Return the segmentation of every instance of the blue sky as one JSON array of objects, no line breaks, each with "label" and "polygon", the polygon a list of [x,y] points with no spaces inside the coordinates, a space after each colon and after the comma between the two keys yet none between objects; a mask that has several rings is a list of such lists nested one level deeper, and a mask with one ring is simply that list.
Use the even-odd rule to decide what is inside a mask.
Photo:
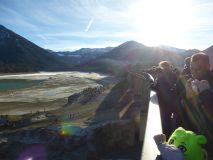
[{"label": "blue sky", "polygon": [[213,2],[210,0],[0,0],[0,24],[1,24],[28,39],[41,47],[57,51],[74,50],[85,47],[95,48],[111,46],[116,46],[128,40],[135,40],[148,46],[167,45],[185,49],[196,48],[202,50],[213,45]]}]

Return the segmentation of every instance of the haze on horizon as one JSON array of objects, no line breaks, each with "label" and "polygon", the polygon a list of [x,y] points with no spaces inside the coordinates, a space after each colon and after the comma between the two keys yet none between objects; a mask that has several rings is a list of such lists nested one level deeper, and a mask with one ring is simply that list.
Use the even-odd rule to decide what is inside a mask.
[{"label": "haze on horizon", "polygon": [[40,46],[44,48],[57,51],[74,50],[82,48],[98,48],[110,46],[116,46],[128,40],[134,40],[149,46],[166,45],[187,49],[194,48],[202,50],[207,48],[212,45],[213,33],[213,2],[210,0],[127,0],[77,0],[48,0],[44,1],[30,0],[0,0],[0,24],[10,29]]}]

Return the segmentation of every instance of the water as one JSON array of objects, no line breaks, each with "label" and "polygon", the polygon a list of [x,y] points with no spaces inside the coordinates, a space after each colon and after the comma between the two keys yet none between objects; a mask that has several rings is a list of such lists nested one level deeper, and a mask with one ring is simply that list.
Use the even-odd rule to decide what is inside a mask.
[{"label": "water", "polygon": [[38,84],[42,82],[44,80],[35,80],[19,79],[0,79],[0,91],[16,90],[17,89],[26,88],[31,87]]}]

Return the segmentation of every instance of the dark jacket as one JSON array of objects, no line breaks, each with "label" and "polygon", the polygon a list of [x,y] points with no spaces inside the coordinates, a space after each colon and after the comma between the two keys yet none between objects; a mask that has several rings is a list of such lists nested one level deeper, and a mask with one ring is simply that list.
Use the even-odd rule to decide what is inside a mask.
[{"label": "dark jacket", "polygon": [[173,131],[173,129],[175,129],[173,125],[173,122],[171,122],[171,117],[172,113],[177,113],[176,111],[175,96],[172,91],[171,89],[174,84],[175,84],[176,80],[177,79],[175,74],[171,71],[167,72],[163,72],[159,74],[155,85],[151,88],[156,91],[158,99],[158,103],[159,103],[161,117],[163,130],[164,134],[166,134],[168,138]]},{"label": "dark jacket", "polygon": [[[212,145],[213,143],[213,76],[210,72],[206,72],[208,73],[203,77],[203,80],[207,80],[209,83],[211,87],[211,89],[206,90],[202,92],[197,96],[190,100],[183,96],[180,99],[181,102],[179,108],[180,113],[182,121],[182,125],[185,129],[194,131],[198,134],[202,134],[206,136],[207,138],[207,150],[211,150],[209,149],[213,147]],[[211,158],[213,158],[213,155],[211,155]],[[209,154],[213,154],[211,153],[209,152]]]},{"label": "dark jacket", "polygon": [[172,98],[173,100],[174,96],[171,89],[175,83],[177,79],[175,74],[172,72],[162,72],[158,77],[156,81],[156,85],[153,87],[157,94],[160,107],[160,108],[164,110],[163,112],[168,112],[169,114],[172,113],[173,109],[172,102]]}]

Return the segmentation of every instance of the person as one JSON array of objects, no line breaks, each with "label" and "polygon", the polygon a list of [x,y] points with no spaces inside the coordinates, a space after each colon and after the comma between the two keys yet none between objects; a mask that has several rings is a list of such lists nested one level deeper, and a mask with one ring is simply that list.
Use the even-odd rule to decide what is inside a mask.
[{"label": "person", "polygon": [[187,57],[187,59],[186,57],[184,61],[185,65],[184,63],[184,68],[181,74],[184,75],[190,75],[191,74],[190,65],[191,57]]},{"label": "person", "polygon": [[[186,95],[185,85],[186,85],[188,79],[192,78],[191,73],[190,65],[191,57],[187,57],[187,59],[186,57],[184,61],[185,65],[184,63],[184,68],[181,73],[177,75],[177,80],[175,84],[174,85],[171,90],[172,90],[173,94],[177,95],[174,97],[176,97],[175,102],[177,106],[180,106],[181,104],[181,98],[185,97]],[[179,115],[176,119],[177,126],[181,126],[182,122],[181,122],[182,120]],[[178,107],[177,111],[178,113],[177,112],[178,116],[180,111]],[[183,112],[182,114],[184,114]]]},{"label": "person", "polygon": [[[207,150],[211,148],[213,143],[213,76],[211,72],[210,73],[210,69],[209,56],[202,52],[192,55],[190,63],[191,75],[193,76],[186,81],[184,91],[185,89],[185,94],[180,97],[181,105],[179,106],[182,122],[182,126],[187,129],[192,130],[198,133],[205,135],[207,138],[209,143],[207,145]],[[212,155],[213,156],[211,152],[209,152],[209,153],[212,159]]]},{"label": "person", "polygon": [[[176,107],[177,107],[175,103],[174,102],[175,96],[172,92],[171,89],[177,79],[176,75],[172,72],[172,68],[171,64],[167,61],[161,61],[159,64],[160,69],[161,67],[161,72],[158,73],[157,77],[156,84],[152,86],[152,89],[156,91],[158,99],[160,110],[162,125],[163,131],[169,138],[170,134],[174,131],[172,130],[177,127],[174,122],[173,120],[177,117]],[[171,118],[172,114],[174,118],[172,119]]]},{"label": "person", "polygon": [[161,154],[160,156],[157,156],[155,160],[185,160],[183,155],[180,149],[176,147],[173,145],[171,145],[167,144],[166,139],[166,135],[164,134],[157,134],[159,135],[155,135],[153,138],[157,146],[157,147]]}]

